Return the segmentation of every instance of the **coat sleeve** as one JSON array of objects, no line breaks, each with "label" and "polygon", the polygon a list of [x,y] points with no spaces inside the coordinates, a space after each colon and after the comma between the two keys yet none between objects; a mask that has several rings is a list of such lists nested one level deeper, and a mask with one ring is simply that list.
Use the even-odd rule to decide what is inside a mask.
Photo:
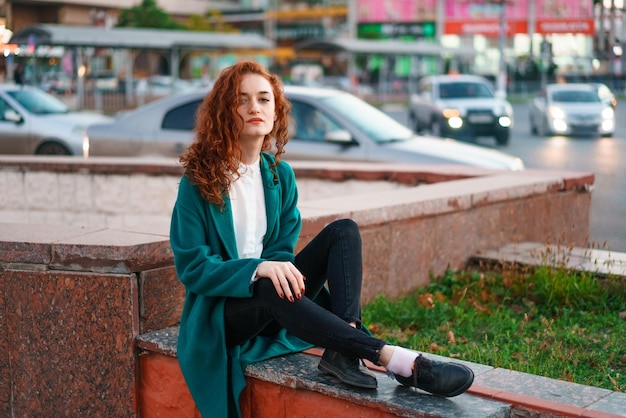
[{"label": "coat sleeve", "polygon": [[248,297],[252,295],[250,280],[257,266],[262,260],[253,258],[241,259],[226,257],[224,246],[219,237],[215,224],[216,220],[210,216],[207,203],[201,196],[198,189],[190,184],[184,176],[180,182],[177,200],[173,210],[170,229],[170,243],[174,256],[174,261],[178,277],[189,292],[209,297],[217,296],[226,297]]}]

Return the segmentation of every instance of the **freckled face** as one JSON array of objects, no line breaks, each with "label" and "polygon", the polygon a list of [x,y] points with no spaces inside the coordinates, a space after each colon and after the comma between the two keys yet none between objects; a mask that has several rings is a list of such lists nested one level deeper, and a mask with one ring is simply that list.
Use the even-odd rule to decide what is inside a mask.
[{"label": "freckled face", "polygon": [[262,139],[271,132],[276,118],[275,109],[275,100],[270,82],[261,75],[253,74],[248,74],[243,77],[241,84],[241,93],[237,110],[238,115],[242,118],[243,124],[243,128],[239,139],[251,139],[255,140]]}]

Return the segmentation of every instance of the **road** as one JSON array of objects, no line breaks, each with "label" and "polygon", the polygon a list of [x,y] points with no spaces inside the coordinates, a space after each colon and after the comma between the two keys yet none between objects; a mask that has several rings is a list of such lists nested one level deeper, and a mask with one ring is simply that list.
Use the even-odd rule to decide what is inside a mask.
[{"label": "road", "polygon": [[[626,99],[617,105],[617,133],[611,138],[565,137],[537,137],[531,135],[528,123],[528,107],[526,103],[514,104],[515,122],[509,145],[505,147],[498,147],[503,151],[521,157],[524,161],[527,168],[567,170],[572,171],[591,172],[595,174],[595,182],[592,194],[589,247],[613,250],[626,253]],[[386,112],[403,123],[407,123],[406,110],[396,109]],[[477,143],[482,146],[496,147],[494,141],[489,139],[481,140]]]},{"label": "road", "polygon": [[521,157],[528,168],[541,168],[591,172],[595,174],[595,182],[592,195],[590,226],[590,246],[622,252],[626,252],[626,171],[625,167],[626,157],[626,101],[617,105],[617,127],[615,135],[611,138],[567,137],[537,137],[530,135],[528,120],[528,108],[526,104],[514,105],[515,124],[510,144],[504,151]]}]

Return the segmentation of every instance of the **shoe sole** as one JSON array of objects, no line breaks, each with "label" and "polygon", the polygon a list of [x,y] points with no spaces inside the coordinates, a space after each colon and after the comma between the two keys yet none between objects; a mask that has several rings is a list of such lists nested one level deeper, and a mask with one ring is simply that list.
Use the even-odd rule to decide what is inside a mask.
[{"label": "shoe sole", "polygon": [[349,377],[345,376],[341,371],[335,368],[331,365],[327,363],[322,360],[318,365],[318,369],[332,375],[344,383],[354,386],[367,389],[377,389],[377,383],[370,385],[363,384],[355,381],[350,380]]}]

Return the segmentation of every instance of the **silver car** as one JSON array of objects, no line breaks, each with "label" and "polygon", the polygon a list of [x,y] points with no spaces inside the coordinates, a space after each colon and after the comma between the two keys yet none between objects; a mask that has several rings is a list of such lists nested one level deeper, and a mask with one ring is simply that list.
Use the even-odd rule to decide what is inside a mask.
[{"label": "silver car", "polygon": [[114,119],[98,113],[88,112],[73,112],[60,100],[36,87],[4,84],[0,86],[0,154],[74,155],[81,156],[86,156],[84,137],[88,125],[95,122],[110,122]]},{"label": "silver car", "polygon": [[544,94],[536,98],[531,102],[529,112],[531,133],[536,135],[545,136],[557,135],[612,136],[615,130],[615,111],[609,103],[601,99],[595,86],[587,83],[557,83],[547,85]]},{"label": "silver car", "polygon": [[[326,160],[417,163],[424,164],[451,164],[510,170],[520,170],[525,167],[520,159],[493,149],[432,137],[418,135],[380,110],[349,93],[333,89],[292,86],[285,86],[285,93],[292,105],[292,115],[294,122],[292,137],[286,147],[285,160]],[[121,115],[114,123],[91,125],[87,131],[91,155],[146,156],[179,156],[192,140],[196,109],[207,92],[197,92],[162,99]]]},{"label": "silver car", "polygon": [[416,132],[429,131],[436,136],[473,140],[474,138],[483,136],[495,138],[497,145],[507,145],[510,138],[510,131],[513,125],[513,109],[510,103],[495,92],[490,81],[483,77],[475,75],[460,74],[458,75],[446,75],[426,76],[420,79],[417,93],[411,95],[409,103],[409,117],[411,125]]}]

